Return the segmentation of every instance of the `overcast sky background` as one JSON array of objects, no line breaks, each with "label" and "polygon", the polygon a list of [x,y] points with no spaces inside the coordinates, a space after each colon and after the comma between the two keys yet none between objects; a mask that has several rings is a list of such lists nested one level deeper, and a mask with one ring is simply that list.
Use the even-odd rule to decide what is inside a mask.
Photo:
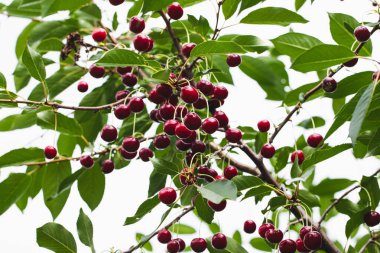
[{"label": "overcast sky background", "polygon": [[[124,227],[122,225],[126,217],[134,214],[138,205],[145,200],[148,187],[148,178],[153,166],[135,161],[126,169],[116,171],[106,177],[106,188],[103,200],[98,208],[92,213],[80,197],[75,183],[65,208],[56,220],[72,232],[77,240],[78,252],[91,252],[78,239],[76,231],[76,222],[80,208],[84,208],[85,213],[89,215],[94,225],[94,241],[97,252],[104,252],[112,247],[116,249],[126,249],[135,243],[135,232],[148,233],[158,224],[166,207],[162,205],[136,225]],[[265,100],[265,94],[256,83],[247,77],[237,69],[232,69],[235,87],[229,87],[230,95],[222,109],[229,115],[232,126],[255,126],[260,119],[267,119],[278,124],[285,116],[285,110],[276,103]],[[50,252],[37,246],[35,229],[52,220],[49,210],[44,206],[42,192],[31,202],[23,214],[15,205],[0,217],[0,252]],[[333,43],[329,30],[328,12],[338,12],[350,14],[360,21],[376,21],[376,16],[367,14],[373,9],[369,0],[317,0],[311,7],[309,2],[298,12],[311,22],[303,25],[296,24],[291,26],[294,31],[306,33],[314,36],[326,43]],[[356,161],[349,150],[318,165],[316,171],[316,183],[325,177],[359,179],[364,175],[369,175],[379,167],[379,160],[371,158]],[[10,89],[14,88],[12,74],[17,61],[14,50],[17,37],[29,21],[25,19],[10,18],[0,15],[0,33],[2,38],[0,42],[0,71],[6,76]],[[230,237],[237,228],[241,229],[244,221],[250,218],[260,223],[263,218],[261,213],[262,205],[255,206],[251,199],[241,203],[229,202],[225,211],[216,215],[224,233]],[[52,131],[48,133],[42,138],[37,137],[45,132],[36,127],[10,132],[0,132],[0,155],[17,148],[50,145],[53,139]],[[331,100],[321,98],[305,104],[304,108],[294,121],[294,125],[311,116],[321,116],[327,120],[327,125],[317,130],[323,135],[331,124],[334,116],[331,107]],[[222,34],[237,33],[255,35],[264,39],[272,39],[289,31],[289,27],[242,25],[238,25],[224,30]],[[275,146],[293,145],[294,137],[304,132],[305,136],[312,133],[288,124],[276,139]],[[212,27],[215,25],[214,0],[211,0],[187,9],[186,13],[197,16],[202,15],[207,17]],[[120,31],[126,28],[125,17],[128,4],[124,4],[120,7],[113,7],[106,1],[96,1],[105,12],[104,16],[112,17],[114,10],[119,12]],[[345,244],[344,228],[347,217],[332,218],[328,225],[333,231],[329,234],[332,239],[338,239]],[[301,74],[290,70],[289,75],[291,88],[295,88],[303,84],[318,81],[315,74]],[[68,104],[77,104],[84,95],[76,92],[76,85],[74,85],[58,97]],[[336,75],[337,81],[354,72],[377,68],[371,63],[362,59],[357,66],[349,70],[343,70]],[[349,142],[347,124],[327,141],[332,145]],[[294,1],[270,0],[256,6],[281,6],[294,10]],[[6,168],[1,171],[0,180],[4,180],[11,172],[23,172],[24,168]],[[182,223],[198,228],[200,222],[191,216],[183,218]],[[17,109],[1,109],[1,118],[21,111]],[[148,21],[148,27],[164,26],[160,19]],[[204,224],[199,232],[203,238],[212,235]],[[90,83],[90,90],[100,84],[87,75],[84,79]],[[155,238],[151,241],[156,245],[155,252],[165,252],[165,246],[157,244]],[[249,12],[245,11],[238,19],[232,17],[225,25],[233,24]],[[374,58],[379,59],[379,47],[374,47]],[[26,97],[32,88],[27,88],[20,93]],[[243,234],[243,240],[247,243],[253,237]],[[186,238],[187,245],[198,234]],[[65,17],[65,12],[54,16],[55,19]],[[238,159],[251,163],[244,155]],[[48,72],[52,73],[57,67],[48,67]],[[378,42],[380,36],[378,32],[373,39]],[[9,4],[11,0],[0,0],[1,3]],[[248,252],[254,252],[251,247],[247,246]],[[289,67],[288,57],[283,58]],[[79,169],[78,164],[74,164],[73,169]],[[93,43],[89,37],[87,42]],[[349,198],[355,198],[353,193]],[[284,223],[280,229],[285,229]],[[289,171],[284,169],[285,175]],[[104,21],[109,24],[110,20]]]}]

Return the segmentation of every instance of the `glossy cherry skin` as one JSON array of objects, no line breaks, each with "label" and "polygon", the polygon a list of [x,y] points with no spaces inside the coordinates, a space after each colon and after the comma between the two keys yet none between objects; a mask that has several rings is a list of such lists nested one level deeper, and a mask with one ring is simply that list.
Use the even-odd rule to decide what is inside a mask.
[{"label": "glossy cherry skin", "polygon": [[305,247],[310,250],[316,250],[321,248],[322,244],[322,238],[321,234],[317,231],[311,231],[305,235],[303,240],[304,244]]},{"label": "glossy cherry skin", "polygon": [[266,231],[265,236],[266,240],[272,243],[280,243],[283,238],[283,232],[280,230],[272,229],[270,229]]},{"label": "glossy cherry skin", "polygon": [[159,191],[158,196],[161,202],[168,205],[172,204],[176,199],[177,198],[177,194],[175,190],[173,188],[169,187],[165,187]]},{"label": "glossy cherry skin", "polygon": [[151,40],[148,36],[144,35],[138,34],[133,41],[134,47],[137,50],[141,52],[144,52],[149,49],[151,41]]},{"label": "glossy cherry skin", "polygon": [[102,129],[101,133],[101,137],[104,141],[109,142],[114,142],[112,141],[116,140],[117,136],[118,133],[116,128],[114,126],[110,125],[105,125]]},{"label": "glossy cherry skin", "polygon": [[192,144],[191,143],[187,143],[182,140],[183,139],[177,139],[175,145],[176,143],[176,148],[180,151],[186,151],[190,149]]},{"label": "glossy cherry skin", "polygon": [[235,54],[231,54],[227,56],[227,61],[226,59],[227,64],[231,67],[236,67],[240,65],[241,63],[241,59],[240,55]]},{"label": "glossy cherry skin", "polygon": [[159,112],[161,116],[164,120],[168,120],[173,119],[175,112],[175,107],[167,102],[160,107]]},{"label": "glossy cherry skin", "polygon": [[194,141],[191,145],[191,149],[193,153],[204,153],[206,150],[206,145],[203,141],[199,140]]},{"label": "glossy cherry skin", "polygon": [[213,203],[212,201],[208,200],[208,206],[216,212],[220,212],[224,210],[227,204],[226,200],[223,200],[219,203]]},{"label": "glossy cherry skin", "polygon": [[124,104],[122,104],[115,107],[114,114],[116,117],[117,118],[121,120],[125,119],[129,117],[131,113],[130,107]]},{"label": "glossy cherry skin", "polygon": [[129,103],[129,106],[132,112],[137,113],[141,112],[142,111],[143,111],[145,104],[144,106],[144,102],[143,99],[138,97],[135,97],[131,99]]},{"label": "glossy cherry skin", "polygon": [[154,42],[152,38],[148,37],[149,46],[148,47],[144,52],[148,52],[152,50],[154,45]]},{"label": "glossy cherry skin", "polygon": [[198,253],[203,252],[205,251],[207,247],[207,243],[205,239],[201,238],[194,238],[191,242],[190,246],[193,251]]},{"label": "glossy cherry skin", "polygon": [[371,211],[366,214],[365,213],[364,220],[367,225],[367,226],[372,227],[377,226],[380,222],[380,215],[379,213],[375,211]]},{"label": "glossy cherry skin", "polygon": [[353,59],[348,61],[342,64],[346,67],[351,67],[355,66],[358,62],[358,58],[353,58]]},{"label": "glossy cherry skin", "polygon": [[252,220],[248,220],[244,222],[244,231],[249,234],[251,234],[255,232],[256,230],[256,223]]},{"label": "glossy cherry skin", "polygon": [[183,15],[184,12],[183,9],[179,3],[173,3],[167,7],[167,13],[171,19],[176,20],[180,19]]},{"label": "glossy cherry skin", "polygon": [[175,240],[172,240],[168,242],[167,247],[167,251],[170,253],[175,253],[179,252],[180,248],[179,242]]},{"label": "glossy cherry skin", "polygon": [[219,123],[219,126],[223,128],[228,126],[229,122],[229,118],[228,117],[224,112],[220,111],[216,111],[213,115],[213,117],[217,119]]},{"label": "glossy cherry skin", "polygon": [[297,156],[298,162],[298,163],[300,166],[303,162],[305,158],[304,153],[302,151],[298,150],[297,150],[293,152],[291,156],[291,160],[293,164],[294,163]]},{"label": "glossy cherry skin", "polygon": [[293,240],[289,239],[288,239],[281,241],[279,245],[279,249],[281,253],[292,253],[296,252],[296,244]]},{"label": "glossy cherry skin", "polygon": [[128,73],[132,72],[132,67],[128,66],[126,67],[117,67],[116,70],[120,75],[124,75]]},{"label": "glossy cherry skin", "polygon": [[186,127],[191,130],[195,130],[199,129],[202,123],[201,119],[198,114],[194,112],[190,112],[184,117],[183,122]]},{"label": "glossy cherry skin", "polygon": [[364,26],[360,26],[356,28],[355,27],[354,34],[356,38],[359,42],[365,42],[370,39],[371,34],[369,30]]},{"label": "glossy cherry skin", "polygon": [[314,229],[310,226],[305,226],[303,227],[302,227],[299,233],[301,239],[303,240],[305,235],[313,230]]},{"label": "glossy cherry skin", "polygon": [[181,49],[183,55],[188,58],[189,57],[190,57],[191,52],[196,45],[195,43],[185,43],[184,45],[183,43],[182,49],[182,51]]},{"label": "glossy cherry skin", "polygon": [[130,136],[125,138],[124,139],[122,143],[122,147],[128,152],[135,152],[139,149],[140,145],[140,143],[138,139],[134,137]]},{"label": "glossy cherry skin", "polygon": [[330,77],[326,77],[323,81],[322,83],[322,87],[326,93],[327,92],[330,93],[334,92],[337,88],[337,84],[336,80]]},{"label": "glossy cherry skin", "polygon": [[115,5],[113,6],[122,5],[120,4],[124,3],[125,0],[109,0],[110,4]]},{"label": "glossy cherry skin", "polygon": [[188,111],[186,107],[184,106],[177,106],[176,109],[176,117],[181,118],[185,117],[187,115]]},{"label": "glossy cherry skin", "polygon": [[92,36],[93,40],[97,42],[101,42],[105,40],[107,36],[107,33],[105,29],[101,28],[95,28],[92,33]]},{"label": "glossy cherry skin", "polygon": [[152,89],[149,93],[148,100],[156,104],[160,104],[164,102],[165,101],[165,97],[161,96],[158,92],[157,89]]},{"label": "glossy cherry skin", "polygon": [[125,73],[127,74],[123,75],[122,80],[123,84],[129,87],[132,87],[137,84],[137,76],[135,74],[131,73]]},{"label": "glossy cherry skin", "polygon": [[52,159],[56,157],[57,153],[57,149],[55,147],[51,146],[46,146],[44,150],[44,154],[47,159]]},{"label": "glossy cherry skin", "polygon": [[157,238],[160,243],[165,244],[171,241],[172,236],[170,231],[166,230],[167,229],[163,229],[159,231],[157,235]]},{"label": "glossy cherry skin", "polygon": [[225,136],[228,142],[233,143],[237,143],[241,141],[242,137],[242,132],[238,129],[234,129],[230,128],[225,131]]},{"label": "glossy cherry skin", "polygon": [[180,123],[176,120],[172,119],[168,120],[164,123],[164,128],[163,128],[165,133],[169,135],[175,135],[175,130],[176,126]]},{"label": "glossy cherry skin", "polygon": [[215,86],[214,89],[213,95],[215,98],[219,100],[223,100],[227,98],[228,96],[228,91],[224,86],[218,85],[219,86]]},{"label": "glossy cherry skin", "polygon": [[153,109],[149,114],[151,120],[155,122],[160,122],[159,118],[162,116],[159,116],[159,110],[155,109]]},{"label": "glossy cherry skin", "polygon": [[85,92],[87,91],[89,86],[88,87],[88,83],[84,81],[80,81],[77,86],[78,91],[81,92]]},{"label": "glossy cherry skin", "polygon": [[129,30],[133,32],[134,33],[138,34],[142,32],[145,28],[145,23],[144,19],[135,16],[133,17],[132,17],[129,23]]},{"label": "glossy cherry skin", "polygon": [[167,134],[162,134],[157,136],[156,136],[153,141],[154,146],[158,149],[164,149],[170,145],[170,139]]},{"label": "glossy cherry skin", "polygon": [[179,123],[175,128],[175,134],[178,138],[183,139],[185,139],[191,136],[192,132],[192,130],[188,129],[183,123]]},{"label": "glossy cherry skin", "polygon": [[309,251],[304,245],[303,240],[299,238],[299,239],[296,240],[296,246],[297,250],[301,253],[308,253]]},{"label": "glossy cherry skin", "polygon": [[194,103],[198,100],[199,96],[199,94],[197,90],[193,87],[189,85],[185,86],[186,87],[181,88],[181,91],[180,96],[183,101],[190,104]]},{"label": "glossy cherry skin", "polygon": [[175,238],[177,239],[173,239],[178,242],[180,246],[179,251],[180,252],[181,252],[185,249],[186,245],[184,241],[185,240],[183,240],[180,238]]},{"label": "glossy cherry skin", "polygon": [[200,166],[198,169],[198,177],[207,180],[209,182],[210,182],[214,181],[214,177],[218,175],[216,171],[205,166]]},{"label": "glossy cherry skin", "polygon": [[152,150],[149,148],[141,148],[139,151],[139,156],[142,161],[146,162],[150,161],[150,158],[153,158],[154,154]]},{"label": "glossy cherry skin", "polygon": [[122,99],[124,99],[128,96],[129,92],[130,91],[124,90],[119,90],[121,91],[117,91],[115,95],[115,100],[118,101]]},{"label": "glossy cherry skin", "polygon": [[90,75],[95,78],[102,78],[105,74],[105,68],[103,67],[99,67],[93,64],[93,65],[90,66],[89,71]]},{"label": "glossy cherry skin", "polygon": [[205,119],[201,126],[203,131],[209,134],[214,134],[212,133],[216,132],[219,127],[219,123],[217,119],[213,117],[212,117]]},{"label": "glossy cherry skin", "polygon": [[173,90],[171,86],[167,84],[159,84],[156,86],[157,92],[157,93],[165,98],[169,98],[173,93]]},{"label": "glossy cherry skin", "polygon": [[260,132],[268,132],[270,128],[270,122],[267,120],[263,120],[259,121],[257,125]]},{"label": "glossy cherry skin", "polygon": [[267,230],[271,229],[275,229],[274,228],[273,224],[267,223],[263,223],[265,224],[262,224],[259,228],[258,232],[261,237],[264,238],[265,238],[265,233],[266,235]]},{"label": "glossy cherry skin", "polygon": [[112,160],[104,160],[102,163],[102,171],[104,174],[108,174],[112,172],[114,169],[114,164]]},{"label": "glossy cherry skin", "polygon": [[230,180],[234,177],[238,175],[238,171],[236,167],[229,165],[231,166],[227,166],[224,170],[224,174],[223,172],[225,178]]},{"label": "glossy cherry skin", "polygon": [[80,157],[80,164],[85,168],[91,168],[93,166],[94,162],[93,158],[89,155],[84,155]]},{"label": "glossy cherry skin", "polygon": [[273,145],[269,144],[265,144],[261,149],[261,155],[265,158],[269,159],[273,157],[274,156],[276,151]]},{"label": "glossy cherry skin", "polygon": [[315,133],[311,135],[307,138],[307,141],[308,145],[315,148],[318,147],[323,140],[323,137],[319,134]]},{"label": "glossy cherry skin", "polygon": [[212,238],[211,243],[212,241],[212,246],[216,249],[225,249],[227,245],[227,239],[225,235],[221,233],[216,233]]},{"label": "glossy cherry skin", "polygon": [[125,159],[130,161],[130,160],[134,159],[137,155],[137,151],[133,152],[126,151],[124,148],[120,148],[119,151],[121,156]]},{"label": "glossy cherry skin", "polygon": [[196,88],[202,92],[205,96],[209,96],[213,94],[214,89],[214,85],[210,82],[206,80],[201,80],[196,84]]},{"label": "glossy cherry skin", "polygon": [[182,140],[187,143],[192,143],[196,140],[197,136],[197,135],[196,131],[191,131],[191,135],[187,138],[183,139]]}]

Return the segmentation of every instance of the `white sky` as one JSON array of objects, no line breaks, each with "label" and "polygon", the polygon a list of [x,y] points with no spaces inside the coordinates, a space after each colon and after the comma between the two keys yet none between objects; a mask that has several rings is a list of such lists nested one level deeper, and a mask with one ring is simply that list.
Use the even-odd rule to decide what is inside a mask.
[{"label": "white sky", "polygon": [[[126,169],[107,175],[105,195],[99,207],[92,213],[81,199],[76,188],[76,183],[72,188],[67,204],[56,221],[62,224],[73,233],[77,240],[78,252],[89,252],[88,248],[81,244],[76,234],[76,222],[81,206],[90,217],[94,225],[94,240],[97,251],[102,252],[113,246],[117,249],[126,249],[135,243],[135,232],[149,233],[158,224],[165,207],[162,205],[136,225],[124,227],[122,225],[126,217],[134,214],[138,205],[145,200],[148,187],[148,180],[152,165],[135,162]],[[279,122],[285,117],[285,112],[277,103],[265,101],[265,94],[256,83],[248,78],[237,69],[232,70],[236,86],[229,87],[230,95],[222,110],[230,116],[232,126],[244,125],[255,126],[258,120],[266,118],[273,122]],[[52,220],[51,216],[43,201],[42,192],[33,201],[29,201],[27,208],[23,214],[14,206],[0,217],[0,252],[51,252],[38,247],[35,238],[35,229]],[[312,7],[308,4],[298,12],[309,20],[308,24],[291,26],[295,31],[307,33],[317,37],[325,43],[333,43],[329,30],[327,12],[340,12],[352,15],[360,21],[374,21],[374,17],[367,14],[372,8],[370,1],[364,0],[316,0]],[[355,161],[350,150],[316,166],[316,181],[320,181],[323,177],[360,179],[363,174],[368,175],[378,168],[380,163],[374,157]],[[17,37],[28,22],[26,19],[0,17],[0,32],[2,39],[0,43],[0,70],[6,77],[11,88],[13,84],[12,73],[16,64],[14,49]],[[255,206],[252,199],[241,203],[229,202],[225,211],[216,215],[224,232],[230,237],[237,228],[241,229],[245,219],[253,219],[259,224],[263,218],[261,214],[262,205]],[[44,132],[35,126],[31,129],[0,133],[0,155],[10,150],[27,146],[44,146],[51,143],[53,136],[51,131],[42,138],[36,138]],[[317,130],[324,135],[332,122],[333,116],[330,99],[318,99],[304,105],[304,109],[295,119],[294,125],[313,114],[327,118],[327,126]],[[287,32],[288,28],[269,26],[240,25],[224,30],[224,33],[238,33],[255,35],[265,39],[271,39]],[[207,17],[211,25],[214,26],[215,18],[212,5],[215,1],[211,0],[186,10],[187,13],[197,16],[202,15]],[[301,134],[303,130],[299,128],[293,128],[289,123],[276,140],[275,146],[293,145],[295,135]],[[344,228],[347,217],[333,218],[327,225],[334,230],[330,234],[332,239],[338,239],[345,244]],[[294,88],[317,80],[315,75],[306,75],[290,71],[290,85]],[[84,95],[77,93],[74,85],[58,97],[68,104],[77,104]],[[112,17],[113,11],[118,10],[120,23],[124,22],[125,11],[128,5],[116,8],[103,1],[96,1]],[[333,145],[349,141],[346,124],[328,142]],[[281,6],[294,10],[294,1],[270,0],[258,6]],[[376,68],[370,63],[363,61],[349,71],[356,72]],[[21,172],[22,168],[6,168],[1,171],[0,180],[5,179],[10,172]],[[184,218],[182,222],[197,228],[200,222],[190,216]],[[16,109],[1,109],[1,118],[20,112]],[[203,238],[211,235],[206,226],[202,226],[200,234]],[[156,244],[156,238],[151,241],[156,245],[155,252],[164,252],[165,246]],[[335,77],[339,80],[351,72],[344,69]],[[97,84],[90,77],[86,77],[93,89]],[[379,47],[374,47],[374,57],[380,56]],[[248,242],[252,237],[243,233],[243,241]],[[31,91],[29,87],[20,93],[25,96]],[[148,26],[162,26],[162,22],[153,24],[149,22]],[[190,237],[185,237],[187,244],[198,234]],[[239,159],[248,163],[251,162],[243,155]],[[375,34],[374,40],[379,41],[379,34]],[[1,0],[0,2],[8,4],[11,0]],[[227,21],[226,25],[233,24],[234,21]],[[251,247],[247,246],[248,251],[253,252]],[[49,73],[55,70],[49,67]],[[126,28],[125,23],[120,29]],[[311,134],[308,130],[305,135]],[[74,168],[79,168],[75,163]]]}]

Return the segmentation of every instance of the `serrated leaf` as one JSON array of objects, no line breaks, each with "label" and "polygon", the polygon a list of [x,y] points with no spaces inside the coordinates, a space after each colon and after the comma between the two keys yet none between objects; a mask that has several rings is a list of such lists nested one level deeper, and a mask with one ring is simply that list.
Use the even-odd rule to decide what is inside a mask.
[{"label": "serrated leaf", "polygon": [[319,196],[332,195],[336,192],[343,190],[348,187],[354,183],[354,181],[347,179],[333,179],[327,178],[323,180],[318,184],[310,188],[311,193],[319,195]]},{"label": "serrated leaf", "polygon": [[156,158],[152,158],[151,161],[155,170],[159,173],[166,175],[170,175],[174,176],[178,174],[179,171],[177,165],[169,161],[168,161],[161,159]]},{"label": "serrated leaf", "polygon": [[23,148],[19,149],[16,149],[8,152],[0,157],[0,168],[8,167],[13,166],[18,166],[23,165],[26,163],[33,162],[42,161],[46,158],[44,158],[43,150],[38,148]]},{"label": "serrated leaf", "polygon": [[267,7],[255,10],[250,13],[239,22],[249,24],[261,24],[274,25],[287,26],[294,23],[307,23],[308,21],[298,14],[287,9],[278,7]]},{"label": "serrated leaf", "polygon": [[145,65],[145,63],[144,58],[140,55],[130,50],[126,49],[112,49],[104,54],[96,63],[96,65],[100,66],[109,67],[118,67],[137,66],[141,66]]},{"label": "serrated leaf", "polygon": [[232,180],[236,186],[238,191],[240,191],[254,187],[264,184],[264,182],[258,177],[254,176],[250,176],[238,175],[239,176],[235,176]]},{"label": "serrated leaf", "polygon": [[202,187],[199,187],[198,190],[202,195],[205,198],[215,203],[220,203],[222,200],[227,199],[235,200],[237,197],[237,188],[235,184],[232,181],[228,180],[218,180],[210,183]]},{"label": "serrated leaf", "polygon": [[37,229],[37,242],[40,247],[46,248],[57,253],[77,253],[77,248],[75,240],[72,234],[65,228],[61,225],[57,223],[50,222]]}]

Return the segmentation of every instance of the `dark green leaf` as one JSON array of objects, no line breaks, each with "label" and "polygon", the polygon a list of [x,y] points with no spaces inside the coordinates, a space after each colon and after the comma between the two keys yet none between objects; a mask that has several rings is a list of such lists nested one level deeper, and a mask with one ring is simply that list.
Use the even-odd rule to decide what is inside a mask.
[{"label": "dark green leaf", "polygon": [[[87,204],[91,210],[95,210],[100,203],[103,197],[105,188],[105,177],[100,168],[99,164],[96,163],[93,168],[85,171],[78,180],[78,189],[80,194],[82,198]],[[93,186],[96,185],[96,187]]]},{"label": "dark green leaf", "polygon": [[357,213],[361,211],[360,210],[359,206],[350,200],[346,199],[342,199],[335,205],[335,209],[340,213],[345,214],[351,217],[352,216]]},{"label": "dark green leaf", "polygon": [[323,180],[319,183],[319,184],[310,188],[310,192],[314,194],[316,194],[320,196],[328,195],[332,195],[337,192],[343,190],[353,184],[355,182],[348,179],[333,179],[327,178]]},{"label": "dark green leaf", "polygon": [[16,173],[18,174],[11,173],[5,180],[0,183],[0,195],[2,196],[0,199],[0,215],[1,215],[13,204],[21,197],[28,189],[31,183],[31,176],[30,176],[26,174]]},{"label": "dark green leaf", "polygon": [[287,9],[278,7],[267,7],[259,9],[253,11],[240,21],[241,23],[250,24],[263,24],[274,25],[287,26],[294,23],[307,23],[308,21],[298,14]]},{"label": "dark green leaf", "polygon": [[0,71],[0,88],[5,89],[7,88],[7,82],[5,77]]},{"label": "dark green leaf", "polygon": [[[81,136],[83,132],[82,133],[82,128],[80,124],[73,118],[71,118],[57,112],[56,113],[52,111],[44,111],[37,114],[37,119],[38,117],[37,123],[40,127],[46,129],[55,130],[62,133],[77,136]],[[55,119],[56,116],[56,121]]]},{"label": "dark green leaf", "polygon": [[360,72],[349,76],[339,81],[338,84],[337,90],[332,93],[325,93],[325,96],[328,97],[336,99],[337,98],[343,98],[349,95],[357,93],[362,87],[366,87],[368,86],[373,82],[371,77],[373,73],[374,72],[368,71],[364,72]]},{"label": "dark green leaf", "polygon": [[204,221],[210,225],[214,218],[214,211],[208,206],[207,201],[208,200],[204,199],[201,195],[198,195],[195,200],[195,205],[196,211],[199,217]]},{"label": "dark green leaf", "polygon": [[271,43],[269,41],[265,41],[261,39],[258,37],[250,35],[240,35],[232,34],[230,35],[226,35],[219,37],[218,41],[232,41],[236,43],[246,50],[250,52],[254,52],[261,53],[267,50],[271,47]]},{"label": "dark green leaf", "polygon": [[91,0],[42,0],[41,4],[42,10],[42,16],[47,16],[56,12],[65,10],[72,11],[78,9],[82,6],[91,3]]},{"label": "dark green leaf", "polygon": [[27,46],[24,51],[23,55],[22,56],[22,61],[25,66],[32,77],[41,82],[44,82],[46,77],[46,72],[44,63],[42,57],[38,53],[28,46]]},{"label": "dark green leaf", "polygon": [[348,144],[343,144],[335,146],[330,148],[320,149],[314,152],[311,156],[306,159],[302,165],[302,170],[305,170],[313,165],[328,159],[335,156],[340,153],[349,149],[352,148],[352,145],[347,143]]},{"label": "dark green leaf", "polygon": [[5,118],[0,121],[0,131],[14,131],[12,130],[27,128],[35,124],[36,124],[36,115],[33,111],[29,113],[21,114],[11,115]]},{"label": "dark green leaf", "polygon": [[365,214],[366,213],[368,212],[370,208],[368,207],[353,215],[352,215],[346,224],[345,231],[346,237],[349,238],[354,231],[355,230],[363,223],[363,218]]},{"label": "dark green leaf", "polygon": [[129,225],[133,224],[137,222],[147,214],[151,212],[160,202],[157,195],[154,196],[144,201],[138,208],[134,216],[128,217],[126,219],[124,225]]},{"label": "dark green leaf", "polygon": [[210,183],[202,187],[199,187],[198,190],[202,195],[205,198],[215,203],[220,203],[222,200],[227,199],[235,200],[237,197],[237,188],[235,184],[232,181],[228,180],[218,180]]},{"label": "dark green leaf", "polygon": [[265,240],[265,239],[258,237],[257,238],[253,238],[250,242],[251,246],[256,249],[259,250],[267,252],[272,252],[272,249]]},{"label": "dark green leaf", "polygon": [[308,191],[304,190],[300,190],[299,193],[299,199],[308,206],[311,207],[316,207],[320,206],[320,200],[317,196],[313,194]]},{"label": "dark green leaf", "polygon": [[57,253],[77,253],[77,248],[75,240],[72,234],[65,228],[61,225],[57,223],[50,222],[37,229],[37,242],[40,247],[46,248]]},{"label": "dark green leaf", "polygon": [[130,50],[124,49],[114,49],[105,53],[101,59],[96,62],[96,65],[100,66],[109,67],[117,67],[136,66],[140,66],[145,65],[145,63],[144,58],[140,55]]},{"label": "dark green leaf", "polygon": [[209,237],[207,240],[207,249],[208,249],[210,253],[248,253],[248,251],[243,248],[240,244],[233,239],[228,237],[227,238],[227,245],[225,249],[221,250],[217,250],[213,248]]},{"label": "dark green leaf", "polygon": [[179,172],[177,165],[169,161],[167,161],[162,159],[152,158],[151,161],[155,170],[159,173],[166,175],[170,175],[174,176],[178,174]]},{"label": "dark green leaf", "polygon": [[89,247],[90,247],[92,252],[95,253],[94,245],[93,240],[93,226],[91,221],[89,217],[84,213],[82,209],[80,209],[80,212],[77,221],[77,229],[79,238],[82,243]]},{"label": "dark green leaf", "polygon": [[264,183],[259,177],[253,176],[247,176],[239,175],[235,177],[232,180],[236,186],[238,191],[241,191],[250,188],[258,186],[264,184]]},{"label": "dark green leaf", "polygon": [[38,148],[22,148],[20,149],[16,149],[9,152],[0,157],[0,168],[8,167],[13,166],[19,166],[31,162],[43,161],[44,157],[43,150]]},{"label": "dark green leaf", "polygon": [[325,121],[323,118],[316,116],[305,120],[299,123],[298,126],[302,127],[306,129],[316,128],[324,126],[326,122]]},{"label": "dark green leaf", "polygon": [[196,46],[191,52],[191,57],[207,56],[215,54],[219,54],[224,55],[234,53],[244,53],[247,51],[237,44],[237,43],[229,41],[206,41]]}]

